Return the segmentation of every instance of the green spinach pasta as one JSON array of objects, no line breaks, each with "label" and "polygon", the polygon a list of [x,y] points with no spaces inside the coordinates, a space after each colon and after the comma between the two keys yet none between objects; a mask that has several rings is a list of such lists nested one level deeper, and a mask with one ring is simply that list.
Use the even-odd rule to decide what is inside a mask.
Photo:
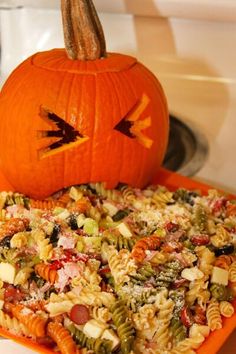
[{"label": "green spinach pasta", "polygon": [[0,192],[0,327],[17,336],[28,338],[57,353],[66,354],[92,353],[99,354],[163,354],[194,353],[206,339],[210,332],[219,330],[225,324],[223,319],[233,316],[235,309],[236,287],[236,225],[235,201],[216,191],[211,191],[206,195],[181,188],[173,192],[161,186],[150,186],[143,190],[135,189],[122,184],[113,190],[107,190],[102,183],[75,186],[59,192],[44,201],[35,201],[18,193]]}]

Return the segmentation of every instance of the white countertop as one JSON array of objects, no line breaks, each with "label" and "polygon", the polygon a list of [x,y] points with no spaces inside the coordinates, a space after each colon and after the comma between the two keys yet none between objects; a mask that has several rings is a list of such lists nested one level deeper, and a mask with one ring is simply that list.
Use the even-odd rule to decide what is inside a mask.
[{"label": "white countertop", "polygon": [[0,353],[3,354],[34,354],[36,353],[22,346],[20,346],[17,344],[9,340],[2,339],[1,341],[0,339]]}]

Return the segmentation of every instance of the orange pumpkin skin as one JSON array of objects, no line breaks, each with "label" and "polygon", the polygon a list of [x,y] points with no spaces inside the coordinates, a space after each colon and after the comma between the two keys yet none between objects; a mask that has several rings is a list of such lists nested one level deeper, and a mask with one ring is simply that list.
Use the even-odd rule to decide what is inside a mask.
[{"label": "orange pumpkin skin", "polygon": [[[161,164],[166,150],[169,126],[167,104],[161,85],[151,72],[132,57],[119,54],[109,54],[107,58],[91,61],[69,60],[64,49],[54,49],[54,50],[35,54],[22,63],[10,76],[3,87],[0,96],[0,162],[3,173],[15,189],[37,199],[46,197],[64,187],[77,184],[92,182],[106,182],[107,188],[114,188],[119,181],[138,187],[143,187],[151,181]],[[78,132],[81,138],[77,144],[64,143],[58,148],[49,150],[49,146],[60,140],[66,133],[58,124],[48,119],[47,112],[54,114]],[[115,128],[125,118],[137,120],[141,137],[147,138],[148,148],[141,142],[137,135],[129,136]],[[60,129],[60,137],[51,136]],[[141,125],[144,120],[149,122],[146,127]],[[142,97],[146,97],[146,103],[142,105]],[[51,135],[44,133],[54,131]]]}]

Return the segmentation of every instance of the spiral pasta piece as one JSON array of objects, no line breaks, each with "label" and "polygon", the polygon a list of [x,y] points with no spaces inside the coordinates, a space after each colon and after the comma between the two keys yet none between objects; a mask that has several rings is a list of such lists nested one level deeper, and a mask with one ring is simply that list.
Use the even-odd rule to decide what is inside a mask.
[{"label": "spiral pasta piece", "polygon": [[53,251],[53,245],[50,243],[50,239],[46,237],[46,235],[44,231],[39,229],[37,229],[31,232],[31,236],[35,241],[38,247],[39,254],[39,258],[44,261],[46,261],[49,259],[51,259]]},{"label": "spiral pasta piece", "polygon": [[216,235],[212,236],[211,239],[211,243],[216,247],[221,247],[225,245],[229,242],[230,238],[230,234],[229,233],[224,227],[220,225],[221,226],[217,226],[216,233]]},{"label": "spiral pasta piece", "polygon": [[79,199],[71,204],[68,209],[71,211],[69,212],[77,213],[81,213],[86,214],[84,213],[88,212],[91,207],[91,203],[85,198],[83,197]]},{"label": "spiral pasta piece", "polygon": [[219,301],[228,300],[231,294],[230,293],[229,289],[223,285],[219,284],[212,284],[210,287],[210,289],[212,297]]},{"label": "spiral pasta piece", "polygon": [[0,310],[0,326],[5,329],[15,334],[22,334],[26,336],[30,336],[30,331],[26,328],[24,324],[20,322],[17,318],[14,317],[12,318],[7,314]]},{"label": "spiral pasta piece", "polygon": [[120,189],[122,197],[125,202],[132,202],[135,198],[135,194],[133,188],[129,187],[131,186],[125,185],[120,188]]},{"label": "spiral pasta piece", "polygon": [[207,308],[206,312],[207,322],[208,325],[212,332],[213,331],[222,328],[222,321],[220,313],[219,304],[217,301],[211,301]]},{"label": "spiral pasta piece", "polygon": [[58,279],[58,274],[56,270],[52,269],[51,269],[50,265],[44,263],[40,263],[35,266],[35,271],[40,277],[49,282],[52,284],[56,284],[55,283]]},{"label": "spiral pasta piece", "polygon": [[164,268],[157,276],[155,280],[155,283],[156,287],[167,288],[168,288],[171,283],[175,280],[178,274],[182,269],[182,267],[178,261],[173,261],[165,263]]},{"label": "spiral pasta piece", "polygon": [[229,280],[232,282],[236,282],[236,261],[234,261],[230,266],[228,270],[229,272]]},{"label": "spiral pasta piece", "polygon": [[140,283],[144,282],[156,274],[156,272],[152,267],[150,263],[145,263],[142,267],[137,270],[136,274],[131,275],[131,280],[136,283]]},{"label": "spiral pasta piece", "polygon": [[145,237],[141,239],[136,242],[131,253],[131,257],[132,257],[138,262],[142,262],[146,256],[145,250],[156,250],[160,245],[160,240],[158,237],[154,236],[149,236],[151,237]]},{"label": "spiral pasta piece", "polygon": [[75,341],[80,347],[85,348],[92,351],[96,354],[109,354],[113,351],[111,349],[112,345],[112,341],[103,339],[97,338],[98,339],[92,338],[88,338],[83,332],[78,329],[73,325],[70,325],[68,328],[72,336]]},{"label": "spiral pasta piece", "polygon": [[171,350],[170,353],[171,354],[179,354],[183,353],[184,354],[194,353],[196,352],[191,349],[198,349],[205,339],[205,337],[201,334],[199,332],[199,334],[193,337],[184,339],[184,340],[179,342],[176,346],[176,347]]},{"label": "spiral pasta piece", "polygon": [[170,328],[172,336],[175,342],[177,343],[185,339],[187,335],[187,330],[186,328],[179,319],[175,318],[173,318],[170,323]]},{"label": "spiral pasta piece", "polygon": [[162,349],[166,348],[170,339],[169,327],[174,307],[174,303],[171,299],[167,299],[169,300],[165,300],[159,307],[159,310],[157,320],[157,330],[154,337],[155,340],[158,344],[158,348]]},{"label": "spiral pasta piece", "polygon": [[115,327],[116,325],[118,335],[121,341],[121,353],[126,354],[130,353],[133,347],[134,340],[135,336],[135,331],[131,322],[128,317],[128,312],[124,301],[120,300],[121,301],[118,301],[113,305],[111,309],[112,315],[112,319],[114,323]]},{"label": "spiral pasta piece", "polygon": [[0,219],[1,223],[2,221],[6,221],[7,217],[6,215],[6,211],[7,210],[4,209],[0,210]]},{"label": "spiral pasta piece", "polygon": [[64,207],[65,206],[70,202],[71,198],[70,194],[67,190],[67,192],[63,193],[57,200],[62,203],[63,203]]},{"label": "spiral pasta piece", "polygon": [[195,224],[197,228],[200,232],[204,232],[207,228],[207,214],[203,206],[201,205],[197,205],[194,212],[194,218]]},{"label": "spiral pasta piece", "polygon": [[106,242],[110,245],[112,245],[119,251],[123,249],[127,249],[130,251],[131,251],[135,244],[135,238],[128,238],[121,236],[123,235],[108,234],[110,235],[106,235],[102,238],[102,242]]},{"label": "spiral pasta piece", "polygon": [[95,319],[104,323],[106,323],[110,321],[112,317],[112,316],[108,308],[104,307],[94,306],[90,308],[90,313],[91,317]]},{"label": "spiral pasta piece", "polygon": [[69,332],[61,323],[54,322],[50,322],[47,327],[47,334],[52,338],[59,348],[62,354],[75,354],[77,352],[76,345]]},{"label": "spiral pasta piece", "polygon": [[45,210],[51,210],[57,207],[63,207],[65,206],[64,203],[58,200],[48,199],[42,200],[38,200],[30,199],[30,203],[29,203],[31,208]]},{"label": "spiral pasta piece", "polygon": [[230,265],[231,265],[233,261],[233,257],[229,255],[219,255],[221,256],[217,257],[214,263],[214,266],[228,270]]},{"label": "spiral pasta piece", "polygon": [[19,232],[21,232],[28,228],[29,224],[29,220],[26,218],[11,218],[11,219],[6,221],[0,228],[0,241],[6,237],[7,236],[12,236],[15,234]]},{"label": "spiral pasta piece", "polygon": [[160,208],[165,207],[166,204],[173,202],[172,196],[173,198],[173,193],[167,190],[159,190],[153,195],[152,200],[156,206]]},{"label": "spiral pasta piece", "polygon": [[124,249],[119,252],[116,250],[111,246],[109,246],[108,253],[108,263],[113,277],[116,285],[119,285],[128,281],[129,281],[130,275],[134,273],[135,272],[137,267],[134,261],[130,256],[130,255],[129,251]]},{"label": "spiral pasta piece", "polygon": [[231,317],[234,313],[234,306],[229,302],[225,301],[221,301],[219,305],[220,312],[222,316],[227,317]]},{"label": "spiral pasta piece", "polygon": [[115,201],[119,201],[121,198],[119,191],[112,189],[106,189],[104,183],[89,183],[90,187],[100,196],[104,198],[111,199],[109,200]]},{"label": "spiral pasta piece", "polygon": [[32,272],[33,274],[34,270],[34,267],[33,269],[32,264],[30,264],[21,269],[19,271],[16,275],[15,279],[14,280],[14,285],[24,285],[29,278],[30,278]]},{"label": "spiral pasta piece", "polygon": [[19,248],[26,246],[28,242],[28,233],[26,232],[17,232],[11,239],[10,244],[11,248]]},{"label": "spiral pasta piece", "polygon": [[46,332],[45,333],[47,319],[41,317],[35,314],[28,308],[20,304],[16,304],[18,305],[11,305],[11,311],[14,317],[18,319],[21,323],[25,325],[31,333],[37,337],[44,337]]},{"label": "spiral pasta piece", "polygon": [[6,193],[7,192],[1,192],[6,195],[4,195],[5,199],[4,203],[4,207],[10,206],[15,204],[17,205],[21,205],[27,208],[29,203],[29,199],[22,194],[14,192],[10,192]]}]

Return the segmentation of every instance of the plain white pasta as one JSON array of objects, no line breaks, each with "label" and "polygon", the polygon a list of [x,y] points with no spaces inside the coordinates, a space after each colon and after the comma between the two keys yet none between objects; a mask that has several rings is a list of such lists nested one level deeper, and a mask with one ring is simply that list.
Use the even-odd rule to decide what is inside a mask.
[{"label": "plain white pasta", "polygon": [[110,321],[112,317],[112,315],[108,308],[104,307],[94,306],[90,308],[90,313],[91,317],[95,319],[104,323],[106,323]]},{"label": "plain white pasta", "polygon": [[234,261],[230,266],[228,272],[229,270],[229,280],[232,282],[236,282],[236,262]]},{"label": "plain white pasta", "polygon": [[195,323],[190,327],[189,332],[189,338],[194,337],[200,334],[204,336],[205,337],[209,336],[210,330],[209,326],[204,325],[200,325]]},{"label": "plain white pasta", "polygon": [[121,199],[121,195],[119,191],[112,189],[106,189],[104,183],[90,183],[90,187],[96,191],[96,193],[102,197],[109,199],[113,201],[120,201]]},{"label": "plain white pasta", "polygon": [[132,321],[136,330],[136,334],[138,338],[146,339],[148,340],[152,340],[157,328],[157,324],[156,307],[151,304],[145,304],[145,305],[139,308],[137,312],[138,313],[133,313],[132,317]]},{"label": "plain white pasta", "polygon": [[125,202],[132,203],[133,200],[135,200],[135,196],[134,189],[127,185],[123,185],[125,186],[122,186],[120,190],[122,197],[124,201]]},{"label": "plain white pasta", "polygon": [[115,301],[115,296],[111,293],[105,292],[99,291],[101,292],[95,291],[91,291],[85,288],[84,290],[83,288],[78,297],[78,303],[86,305],[100,306],[98,307],[104,306],[108,308],[109,308],[113,305]]},{"label": "plain white pasta", "polygon": [[50,295],[50,299],[49,303],[45,306],[47,310],[50,314],[52,316],[56,316],[70,311],[74,304],[78,304],[79,302],[78,297],[71,290],[70,292],[58,294],[53,293]]},{"label": "plain white pasta", "polygon": [[158,348],[162,349],[167,348],[167,349],[171,348],[169,327],[172,316],[173,315],[174,303],[171,299],[167,299],[163,303],[159,305],[159,311],[157,317],[157,329],[154,338],[158,345]]},{"label": "plain white pasta", "polygon": [[87,216],[88,216],[95,220],[95,221],[99,222],[101,218],[101,213],[98,209],[98,208],[91,205],[88,210],[87,212]]},{"label": "plain white pasta", "polygon": [[160,188],[153,194],[152,198],[152,202],[157,205],[155,206],[162,208],[160,207],[165,207],[167,203],[173,202],[173,193],[167,190],[165,190]]},{"label": "plain white pasta", "polygon": [[204,274],[209,276],[212,272],[213,266],[214,260],[215,262],[215,257],[214,253],[210,251],[207,247],[203,246],[200,246],[195,248],[195,251],[199,259],[199,263],[198,267]]},{"label": "plain white pasta", "polygon": [[27,245],[28,241],[28,237],[29,233],[25,232],[18,232],[11,238],[10,243],[11,248],[21,248]]},{"label": "plain white pasta", "polygon": [[221,301],[219,305],[220,314],[225,317],[231,317],[234,313],[234,306],[229,302],[225,301]]},{"label": "plain white pasta", "polygon": [[71,302],[77,301],[75,300],[79,298],[78,297],[73,291],[69,291],[71,292],[57,294],[55,293],[51,293],[50,298],[50,303],[56,303],[66,301],[73,301]]},{"label": "plain white pasta", "polygon": [[130,274],[134,274],[136,273],[137,265],[136,265],[134,260],[130,257],[130,253],[127,249],[123,249],[119,252],[112,246],[108,246],[107,250],[108,262],[111,272],[111,273],[114,278],[115,284],[118,285],[129,281],[130,277],[129,276]]},{"label": "plain white pasta", "polygon": [[[115,297],[113,294],[105,292],[99,291],[92,291],[86,288],[84,288],[78,293],[80,294],[75,293],[74,290],[70,291],[70,292],[58,294],[52,293],[50,297],[50,301],[47,307],[52,303],[58,303],[68,301],[72,303],[70,304],[82,304],[91,306],[97,306],[101,307],[104,306],[108,308],[112,306],[115,301]],[[68,307],[68,303],[64,303],[67,305]],[[50,307],[48,308],[52,308],[54,307]]]},{"label": "plain white pasta", "polygon": [[0,209],[1,211],[4,207],[8,194],[7,192],[3,191],[1,192],[0,193]]},{"label": "plain white pasta", "polygon": [[229,242],[230,238],[230,234],[229,233],[222,225],[217,225],[216,231],[216,235],[215,235],[211,237],[211,243],[216,247],[221,247],[225,245]]},{"label": "plain white pasta", "polygon": [[14,334],[21,335],[29,336],[29,332],[27,328],[14,317],[12,318],[7,314],[0,310],[0,326],[5,329],[9,331]]},{"label": "plain white pasta", "polygon": [[177,344],[175,348],[173,348],[170,352],[170,354],[182,354],[180,353],[186,354],[195,353],[195,349],[199,348],[204,341],[205,339],[206,338],[202,335],[200,334],[190,338],[187,338]]},{"label": "plain white pasta", "polygon": [[222,321],[220,313],[219,304],[217,301],[212,301],[208,306],[206,311],[207,323],[209,327],[211,330],[212,331],[222,328]]},{"label": "plain white pasta", "polygon": [[32,264],[29,264],[29,265],[23,268],[17,273],[15,278],[14,281],[14,285],[24,285],[29,278],[32,272],[34,272],[34,269]]},{"label": "plain white pasta", "polygon": [[5,209],[1,209],[3,210],[0,210],[0,221],[6,221],[7,217],[7,214]]},{"label": "plain white pasta", "polygon": [[76,305],[77,301],[74,302],[73,300],[64,300],[66,301],[54,302],[50,302],[45,306],[51,317],[57,316],[65,313],[69,313],[74,305],[75,303]]},{"label": "plain white pasta", "polygon": [[206,308],[207,303],[210,298],[210,293],[208,289],[208,283],[207,281],[206,283],[204,278],[202,279],[198,279],[191,282],[190,281],[189,287],[189,291],[186,292],[186,300],[189,305],[193,305],[193,303],[194,303],[196,299],[198,303],[201,307]]},{"label": "plain white pasta", "polygon": [[31,236],[36,243],[38,247],[39,254],[39,258],[44,261],[51,259],[53,251],[53,247],[51,243],[50,245],[50,241],[49,238],[46,238],[46,235],[44,231],[39,229],[38,229],[31,231]]}]

